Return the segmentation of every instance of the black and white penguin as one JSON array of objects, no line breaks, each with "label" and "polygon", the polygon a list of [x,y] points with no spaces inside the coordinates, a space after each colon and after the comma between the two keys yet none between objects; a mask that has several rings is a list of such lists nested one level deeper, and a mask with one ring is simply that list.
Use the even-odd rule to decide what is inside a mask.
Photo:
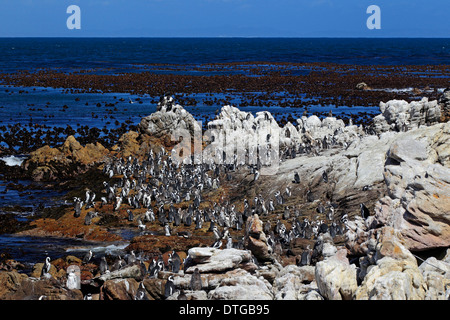
[{"label": "black and white penguin", "polygon": [[370,215],[370,211],[369,210],[364,204],[365,203],[361,203],[360,205],[361,215],[363,219],[367,219]]},{"label": "black and white penguin", "polygon": [[47,276],[49,274],[51,266],[50,261],[50,257],[46,257],[43,267],[42,266],[41,276]]},{"label": "black and white penguin", "polygon": [[133,214],[131,210],[127,209],[128,217],[128,221],[132,222],[134,218]]},{"label": "black and white penguin", "polygon": [[164,295],[166,299],[172,295],[174,294],[175,290],[175,286],[173,280],[173,275],[170,275],[167,280],[165,286],[165,288]]},{"label": "black and white penguin", "polygon": [[144,286],[143,282],[140,283],[135,296],[134,299],[135,300],[149,300],[147,296],[145,287]]},{"label": "black and white penguin", "polygon": [[93,255],[92,251],[90,249],[85,255],[83,259],[83,263],[88,263],[91,259]]},{"label": "black and white penguin", "polygon": [[324,171],[322,175],[322,178],[325,183],[329,182],[328,181],[328,175],[326,171]]}]

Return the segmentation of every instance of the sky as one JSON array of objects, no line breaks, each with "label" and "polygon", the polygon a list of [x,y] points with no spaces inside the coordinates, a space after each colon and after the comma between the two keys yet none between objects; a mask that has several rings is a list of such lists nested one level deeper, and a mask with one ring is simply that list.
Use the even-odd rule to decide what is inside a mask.
[{"label": "sky", "polygon": [[[0,0],[0,37],[439,37],[450,38],[449,0],[273,0]],[[66,20],[72,16],[66,12],[69,5],[77,5],[80,9],[80,29],[68,29]],[[369,29],[366,23],[370,15],[366,11],[370,5],[377,5],[380,9],[380,29]]]}]

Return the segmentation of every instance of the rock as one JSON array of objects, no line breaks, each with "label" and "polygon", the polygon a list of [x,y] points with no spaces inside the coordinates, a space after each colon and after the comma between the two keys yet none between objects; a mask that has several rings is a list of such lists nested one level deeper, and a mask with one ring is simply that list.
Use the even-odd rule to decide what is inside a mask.
[{"label": "rock", "polygon": [[339,250],[335,255],[317,263],[315,269],[315,277],[320,294],[325,298],[331,300],[351,300],[357,288],[357,278],[356,267],[353,263],[351,266],[346,256],[346,250]]},{"label": "rock", "polygon": [[52,279],[37,280],[36,278],[29,277],[26,275],[14,271],[10,272],[0,272],[0,282],[3,286],[0,286],[0,300],[37,300],[40,298],[44,300],[81,300],[83,296],[80,290],[70,290],[64,287],[59,281]]},{"label": "rock", "polygon": [[364,82],[360,82],[362,83],[358,83],[356,86],[356,89],[359,90],[368,90],[372,89]]},{"label": "rock", "polygon": [[438,102],[441,109],[441,117],[440,121],[443,122],[448,122],[450,119],[450,88],[446,88],[440,97],[439,95]]},{"label": "rock", "polygon": [[135,279],[139,281],[142,280],[143,276],[141,267],[137,264],[133,264],[135,265],[130,265],[118,270],[106,273],[105,273],[94,279],[94,280],[103,282],[114,279],[121,278],[131,278]]},{"label": "rock", "polygon": [[413,101],[409,103],[404,100],[391,100],[385,103],[380,101],[380,108],[381,114],[377,116],[373,119],[373,128],[377,134],[390,130],[399,131],[407,131],[425,125],[433,125],[441,121],[441,108],[438,104],[438,100],[428,101],[428,98],[422,98],[422,101]]},{"label": "rock", "polygon": [[93,144],[88,144],[84,147],[71,135],[66,140],[62,146],[58,148],[52,148],[47,145],[30,153],[30,157],[21,164],[22,168],[36,181],[50,181],[60,179],[66,179],[85,172],[94,165],[103,162],[109,151],[99,143]]},{"label": "rock", "polygon": [[116,279],[108,280],[102,285],[100,293],[102,300],[134,300],[136,295],[139,284],[136,280],[131,278],[125,279]]},{"label": "rock", "polygon": [[446,295],[446,289],[450,284],[450,263],[443,261],[438,260],[434,257],[430,257],[420,265],[419,268],[422,274],[427,290],[424,299],[427,300],[445,300],[449,298]]},{"label": "rock", "polygon": [[[196,291],[185,290],[184,292],[186,296],[186,300],[193,300],[193,301],[197,300],[204,301],[208,299],[207,296],[207,292],[202,290]],[[180,293],[179,291],[174,294],[166,299],[167,300],[178,300],[178,297]]]},{"label": "rock", "polygon": [[177,104],[175,105],[172,97],[164,97],[157,107],[157,111],[146,117],[142,118],[139,127],[140,132],[157,138],[161,138],[164,136],[173,136],[174,140],[178,140],[174,133],[186,133],[190,135],[189,137],[193,137],[196,132],[201,132],[201,127],[194,117],[181,106]]},{"label": "rock", "polygon": [[192,259],[195,265],[190,267],[186,271],[186,273],[193,273],[196,267],[201,274],[208,273],[213,273],[224,272],[228,270],[237,268],[244,264],[251,262],[252,260],[251,252],[247,250],[231,249],[219,249],[208,247],[198,247],[189,249],[188,254]]},{"label": "rock", "polygon": [[272,255],[272,250],[267,242],[267,238],[263,230],[263,223],[259,218],[257,214],[255,214],[247,220],[246,225],[246,230],[249,230],[249,232],[245,234],[244,245],[245,248],[249,249],[256,258],[261,261],[270,261],[273,259]]},{"label": "rock", "polygon": [[401,243],[404,241],[401,234],[394,229],[389,227],[384,227],[382,231],[378,235],[378,241],[375,258],[376,264],[367,268],[367,273],[360,287],[356,290],[355,299],[360,300],[422,300],[425,296],[425,282],[416,260],[409,250]]},{"label": "rock", "polygon": [[375,206],[375,225],[390,225],[402,232],[407,242],[406,246],[411,250],[420,250],[450,246],[450,165],[447,153],[441,146],[449,146],[450,136],[450,123],[446,123],[408,131],[407,135],[399,135],[393,142],[388,150],[384,173],[388,195],[380,199]]},{"label": "rock", "polygon": [[274,280],[272,284],[275,297],[276,300],[301,300],[306,298],[307,293],[311,291],[310,287],[310,283],[314,281],[315,277],[314,268],[313,266],[306,266],[300,267],[293,265],[288,265],[279,272]]},{"label": "rock", "polygon": [[241,269],[235,269],[227,273],[227,277],[221,281],[219,285],[215,289],[208,292],[208,299],[215,300],[273,300],[272,287],[269,282],[261,277],[260,279]]}]

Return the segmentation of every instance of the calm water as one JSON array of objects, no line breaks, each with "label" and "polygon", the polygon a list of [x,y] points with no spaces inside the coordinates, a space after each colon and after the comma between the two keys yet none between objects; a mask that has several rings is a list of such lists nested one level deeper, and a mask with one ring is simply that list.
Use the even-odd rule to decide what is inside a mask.
[{"label": "calm water", "polygon": [[16,39],[2,38],[0,42],[0,72],[15,72],[19,70],[42,68],[61,68],[67,70],[98,68],[114,68],[121,71],[133,71],[135,64],[169,63],[174,64],[196,64],[253,61],[288,62],[326,62],[347,64],[378,65],[405,65],[450,64],[450,39],[385,39],[355,38],[342,39],[326,38],[175,38],[20,38]]}]

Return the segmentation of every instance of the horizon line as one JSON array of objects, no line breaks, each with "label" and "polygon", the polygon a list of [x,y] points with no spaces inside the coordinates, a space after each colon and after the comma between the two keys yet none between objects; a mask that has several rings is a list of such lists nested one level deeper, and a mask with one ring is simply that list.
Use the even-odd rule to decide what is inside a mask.
[{"label": "horizon line", "polygon": [[234,38],[245,39],[450,39],[450,36],[446,37],[431,37],[409,36],[411,37],[403,36],[375,36],[371,37],[367,36],[0,36],[0,39],[32,38],[56,38],[75,39],[106,38],[114,39],[119,38],[126,38],[147,39],[151,38],[162,39],[178,39],[182,38],[191,39],[230,39]]}]

